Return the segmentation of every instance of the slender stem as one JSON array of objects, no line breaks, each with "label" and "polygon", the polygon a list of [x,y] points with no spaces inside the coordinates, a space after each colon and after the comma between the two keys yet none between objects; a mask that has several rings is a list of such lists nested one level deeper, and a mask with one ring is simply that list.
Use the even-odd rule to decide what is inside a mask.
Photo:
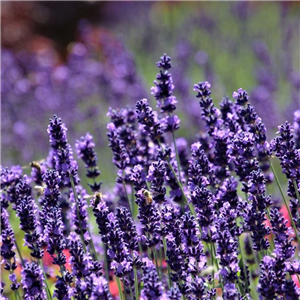
[{"label": "slender stem", "polygon": [[[179,158],[178,149],[176,143],[175,134],[173,130],[172,133],[172,137],[175,151],[176,155],[176,157],[178,168],[178,176],[180,183],[182,182],[181,177],[181,173],[180,162]],[[170,118],[170,114],[169,112],[169,116]]]},{"label": "slender stem", "polygon": [[116,276],[116,279],[118,287],[119,293],[121,300],[125,300],[124,297],[121,285],[120,279]]},{"label": "slender stem", "polygon": [[[131,284],[129,284],[130,296],[131,299],[134,300],[132,288]],[[128,276],[129,278],[130,281],[130,275]]]},{"label": "slender stem", "polygon": [[51,293],[48,285],[47,278],[44,268],[44,267],[41,260],[39,258],[38,262],[39,264],[42,269],[44,277],[44,281],[46,286],[47,298],[47,300],[49,296],[49,299],[52,299]]},{"label": "slender stem", "polygon": [[71,183],[72,189],[74,196],[76,208],[76,211],[79,224],[80,232],[80,234],[84,250],[86,253],[86,248],[85,241],[82,230],[80,222],[80,217],[78,205],[78,201],[77,200],[78,198],[76,190],[73,179],[74,178],[70,177],[70,181]]},{"label": "slender stem", "polygon": [[[169,161],[170,160],[166,160],[166,161],[168,165],[175,177],[177,183],[181,191],[183,197],[185,201],[185,204],[188,204],[190,210],[195,217],[196,217],[196,214],[195,209],[192,203],[189,203],[187,198],[183,190],[182,184],[180,182],[174,169]],[[164,149],[160,141],[157,138],[158,143],[163,151],[164,151]]]},{"label": "slender stem", "polygon": [[129,203],[130,211],[133,219],[133,209],[131,201],[129,199],[126,187],[124,180],[122,180],[122,185],[123,183],[124,191],[127,199],[128,205]]},{"label": "slender stem", "polygon": [[238,243],[239,249],[241,256],[241,260],[243,268],[243,269],[245,280],[246,287],[246,291],[247,293],[249,289],[249,285],[250,286],[248,282],[247,273],[245,265],[245,261],[244,261],[242,248],[240,239],[240,235],[238,238]]},{"label": "slender stem", "polygon": [[95,249],[95,248],[91,234],[89,227],[87,229],[90,237],[90,241],[89,242],[91,247],[93,251],[94,257],[95,260],[98,261],[98,258],[97,253]]},{"label": "slender stem", "polygon": [[[168,288],[170,289],[172,286],[171,276],[171,272],[169,264],[166,262],[167,263],[168,279]],[[164,236],[163,241],[163,243],[165,256],[165,260],[167,260],[167,249],[166,240]]]},{"label": "slender stem", "polygon": [[131,198],[133,210],[133,218],[134,220],[137,216],[138,212],[138,206],[135,201],[134,188],[132,184],[131,187]]},{"label": "slender stem", "polygon": [[135,299],[138,300],[139,298],[139,291],[138,282],[137,273],[136,266],[134,266],[133,269],[134,273],[134,277],[135,291]]},{"label": "slender stem", "polygon": [[122,280],[124,289],[123,293],[124,291],[124,296],[125,300],[127,300],[126,286],[125,283],[125,279],[123,276]]},{"label": "slender stem", "polygon": [[[271,253],[275,248],[274,239],[274,235],[271,231],[270,237],[271,235],[271,242],[270,240],[271,248]],[[269,219],[270,222],[271,220],[270,213],[268,208],[265,210],[267,211],[267,215]]]},{"label": "slender stem", "polygon": [[293,181],[293,182],[295,190],[296,195],[300,203],[300,197],[298,189],[297,184],[294,178]]},{"label": "slender stem", "polygon": [[104,252],[104,256],[105,272],[105,276],[108,282],[109,282],[109,270],[108,266],[107,253],[107,246],[104,242],[103,244]]},{"label": "slender stem", "polygon": [[[297,184],[295,180],[296,179],[293,179],[293,183],[296,195],[299,202],[300,204],[300,197]],[[297,217],[297,223],[298,221],[298,217],[299,215],[297,211],[296,219]]]},{"label": "slender stem", "polygon": [[16,248],[19,256],[20,257],[23,268],[25,267],[25,263],[21,254],[21,252],[17,242],[15,238],[15,242],[14,240]]},{"label": "slender stem", "polygon": [[160,278],[161,281],[162,277],[159,269],[157,257],[157,252],[155,248],[151,250],[153,251],[152,252],[155,260],[156,269],[158,274]]},{"label": "slender stem", "polygon": [[294,230],[295,231],[295,235],[299,245],[300,245],[300,240],[297,229],[294,222],[293,218],[290,211],[289,206],[283,191],[278,178],[274,168],[271,162],[270,163],[270,164],[272,171],[274,174],[275,179],[278,186],[281,194],[284,201],[284,203],[288,212],[291,223]]}]

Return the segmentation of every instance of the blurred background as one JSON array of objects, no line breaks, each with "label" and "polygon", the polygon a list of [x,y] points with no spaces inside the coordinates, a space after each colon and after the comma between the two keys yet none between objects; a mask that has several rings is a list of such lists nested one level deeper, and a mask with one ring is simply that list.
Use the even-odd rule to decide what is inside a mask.
[{"label": "blurred background", "polygon": [[200,119],[200,108],[193,92],[193,84],[207,80],[212,84],[212,96],[216,105],[225,96],[231,97],[233,91],[241,87],[247,90],[251,97],[250,101],[255,107],[267,126],[269,137],[273,137],[278,125],[286,120],[292,122],[294,110],[300,107],[300,33],[300,2],[137,2],[133,1],[113,2],[96,1],[66,2],[61,1],[9,2],[1,2],[1,88],[2,106],[1,130],[2,166],[17,164],[26,165],[31,161],[46,158],[49,148],[47,129],[49,118],[56,114],[62,118],[68,129],[68,137],[71,145],[88,131],[94,136],[99,156],[99,165],[104,183],[114,182],[116,176],[112,169],[110,150],[107,146],[106,123],[110,120],[106,115],[109,107],[116,108],[135,105],[137,100],[146,97],[155,108],[156,103],[149,91],[158,70],[155,64],[165,52],[172,57],[172,73],[178,104],[177,114],[181,117],[181,127],[177,135],[185,137],[190,143],[195,140],[196,133],[204,129]]}]

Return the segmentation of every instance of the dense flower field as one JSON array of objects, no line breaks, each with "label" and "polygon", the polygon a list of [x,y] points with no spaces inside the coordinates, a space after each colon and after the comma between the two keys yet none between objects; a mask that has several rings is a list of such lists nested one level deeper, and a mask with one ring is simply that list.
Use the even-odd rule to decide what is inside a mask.
[{"label": "dense flower field", "polygon": [[[220,101],[220,109],[215,106],[212,99],[213,85],[206,81],[194,85],[194,101],[200,103],[199,116],[205,124],[205,129],[191,145],[177,134],[181,123],[176,111],[177,100],[174,94],[171,59],[165,53],[157,63],[158,71],[151,93],[156,100],[158,111],[153,110],[146,98],[138,100],[135,106],[108,110],[107,136],[117,171],[115,189],[104,193],[98,161],[92,135],[88,133],[76,141],[75,148],[68,143],[66,123],[58,116],[51,117],[47,130],[50,144],[48,157],[42,160],[11,167],[1,167],[1,252],[6,280],[3,295],[17,299],[148,299],[283,299],[299,299],[300,265],[299,257],[300,245],[299,233],[300,229],[300,111],[294,111],[294,124],[286,122],[278,126],[278,134],[269,141],[266,134],[266,126],[256,111],[247,92],[241,88],[234,91],[231,98],[225,97]],[[86,190],[80,183],[85,179],[79,177],[77,160],[83,160],[89,185]],[[287,191],[281,184],[274,167],[279,162],[288,182]],[[21,228],[23,241],[16,239],[13,228]],[[280,200],[276,195],[280,191]]]}]

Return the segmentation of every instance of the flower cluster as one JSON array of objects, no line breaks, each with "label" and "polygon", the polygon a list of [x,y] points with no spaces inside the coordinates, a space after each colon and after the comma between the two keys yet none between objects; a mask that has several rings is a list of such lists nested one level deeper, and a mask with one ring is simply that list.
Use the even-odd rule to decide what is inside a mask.
[{"label": "flower cluster", "polygon": [[[1,168],[1,254],[4,268],[9,274],[10,288],[18,300],[22,289],[24,299],[57,299],[61,300],[82,299],[133,300],[226,299],[298,299],[300,295],[297,280],[300,274],[299,248],[300,210],[300,165],[298,111],[293,126],[287,122],[279,127],[278,136],[268,143],[265,124],[250,103],[252,98],[241,88],[233,93],[233,100],[224,97],[218,110],[211,97],[211,84],[206,81],[194,85],[199,100],[202,118],[206,125],[206,133],[197,135],[197,140],[190,145],[185,139],[176,139],[175,128],[168,120],[178,121],[174,114],[176,100],[173,94],[174,87],[171,74],[171,58],[164,54],[157,64],[160,70],[152,92],[158,102],[159,112],[154,111],[146,99],[138,100],[135,108],[109,109],[108,139],[112,154],[112,161],[117,170],[115,186],[110,190],[98,181],[100,173],[93,137],[88,133],[77,140],[75,146],[78,157],[85,163],[87,182],[80,183],[78,166],[71,146],[68,142],[66,126],[58,116],[51,118],[48,128],[51,149],[46,160],[21,167]],[[288,179],[287,194],[290,198],[289,203],[272,164],[273,154],[279,158],[283,173]],[[15,218],[19,219],[19,227],[24,233],[24,245],[20,244],[14,230]],[[273,174],[283,201],[270,195]],[[73,63],[79,68],[82,63],[78,57],[73,57]],[[32,168],[30,175],[23,175],[23,168]],[[97,226],[98,236],[94,231],[93,224]],[[283,213],[285,209],[288,215],[287,220]],[[117,293],[113,288],[116,283],[118,287]],[[20,268],[21,281],[17,273]],[[91,194],[85,188],[90,186]]]}]

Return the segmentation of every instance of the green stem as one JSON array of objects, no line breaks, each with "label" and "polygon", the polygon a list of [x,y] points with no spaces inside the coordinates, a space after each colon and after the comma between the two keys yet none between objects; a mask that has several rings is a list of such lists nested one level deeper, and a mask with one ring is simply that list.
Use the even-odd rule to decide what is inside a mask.
[{"label": "green stem", "polygon": [[153,257],[154,255],[155,262],[157,273],[159,276],[160,280],[162,280],[162,277],[159,269],[157,257],[157,252],[155,248],[153,250],[152,248]]},{"label": "green stem", "polygon": [[[271,231],[271,242],[270,240],[271,248],[271,252],[275,249],[274,236],[274,235]],[[265,210],[267,211],[267,215],[269,219],[270,222],[271,220],[270,213],[268,208]]]},{"label": "green stem", "polygon": [[20,249],[16,240],[15,239],[15,244],[19,257],[20,257],[23,268],[25,267],[25,263],[21,254],[21,253]]},{"label": "green stem", "polygon": [[116,279],[118,287],[119,293],[121,300],[126,300],[124,298],[123,291],[122,291],[120,279],[116,276]]},{"label": "green stem", "polygon": [[125,284],[124,280],[124,276],[122,280],[123,282],[124,291],[122,292],[124,292],[124,296],[125,300],[127,300],[127,296]]},{"label": "green stem", "polygon": [[[166,262],[167,263],[168,279],[168,288],[170,289],[172,286],[171,276],[171,272],[169,264]],[[167,249],[166,240],[164,236],[163,240],[164,252],[165,256],[165,260],[167,260]]]},{"label": "green stem", "polygon": [[246,288],[246,292],[248,292],[249,288],[250,284],[249,286],[247,275],[245,264],[245,262],[243,256],[242,248],[240,239],[240,235],[238,238],[238,241],[239,249],[241,256],[241,260],[243,268],[245,278]]},{"label": "green stem", "polygon": [[135,299],[138,300],[139,298],[139,291],[138,284],[137,271],[135,265],[133,268],[134,273],[134,277],[135,291]]},{"label": "green stem", "polygon": [[74,196],[76,208],[76,212],[79,224],[80,232],[80,234],[84,250],[86,253],[86,248],[85,241],[82,230],[80,222],[80,217],[78,205],[78,201],[77,200],[78,198],[74,182],[72,177],[70,177],[70,181],[71,183],[72,189]]},{"label": "green stem", "polygon": [[[174,169],[169,161],[170,160],[166,160],[167,163],[169,167],[174,175],[176,181],[181,191],[183,197],[185,201],[185,204],[188,204],[188,206],[193,215],[196,217],[196,213],[193,204],[188,202],[188,200],[183,190],[182,184],[180,182]],[[157,138],[158,143],[163,151],[164,151],[164,149],[160,141]]]},{"label": "green stem", "polygon": [[104,256],[105,272],[105,276],[108,282],[109,282],[109,270],[108,266],[107,253],[107,246],[104,242],[103,244],[104,252]]},{"label": "green stem", "polygon": [[48,285],[47,278],[44,268],[44,267],[40,259],[38,261],[39,264],[42,269],[42,270],[44,277],[44,281],[46,286],[47,298],[47,300],[49,296],[49,299],[52,299],[51,293]]},{"label": "green stem", "polygon": [[[175,151],[176,155],[176,157],[178,168],[178,176],[180,183],[182,182],[181,177],[181,173],[180,162],[179,158],[178,149],[176,143],[176,141],[174,131],[172,131],[172,137]],[[170,114],[169,112],[169,116],[170,118]]]},{"label": "green stem", "polygon": [[130,211],[133,219],[133,209],[131,201],[129,199],[125,183],[122,179],[122,185],[123,183],[124,191],[127,199],[128,205],[129,203]]},{"label": "green stem", "polygon": [[297,229],[294,222],[293,218],[290,211],[289,206],[283,191],[278,178],[274,168],[271,162],[270,163],[270,164],[272,171],[274,174],[275,180],[277,184],[281,194],[284,201],[284,203],[288,212],[291,223],[293,228],[295,232],[295,235],[299,245],[300,245],[300,240]]},{"label": "green stem", "polygon": [[91,234],[89,227],[87,229],[90,237],[90,241],[89,242],[91,247],[93,251],[94,257],[95,260],[98,261],[98,258],[97,253],[95,249],[95,248]]},{"label": "green stem", "polygon": [[[130,298],[133,300],[134,300],[132,289],[131,283],[129,286],[130,294]],[[130,275],[128,276],[129,278],[130,281]]]},{"label": "green stem", "polygon": [[297,184],[295,180],[296,179],[293,179],[293,183],[294,185],[295,191],[297,198],[299,201],[300,203],[300,197],[298,189]]}]

